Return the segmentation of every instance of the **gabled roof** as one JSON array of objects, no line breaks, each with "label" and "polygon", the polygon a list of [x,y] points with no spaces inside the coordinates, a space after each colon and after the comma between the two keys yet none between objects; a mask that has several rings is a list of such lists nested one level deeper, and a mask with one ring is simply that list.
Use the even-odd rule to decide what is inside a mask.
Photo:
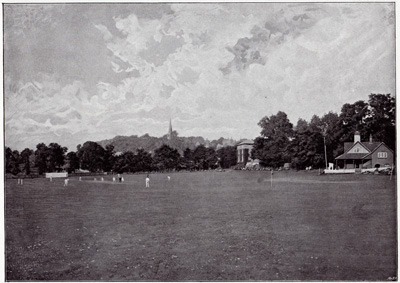
[{"label": "gabled roof", "polygon": [[341,155],[335,158],[335,159],[339,160],[350,159],[371,159],[369,158],[365,158],[371,154],[369,153],[345,153]]},{"label": "gabled roof", "polygon": [[373,151],[383,142],[363,142],[361,143],[364,147],[368,148],[368,150],[372,152]]},{"label": "gabled roof", "polygon": [[362,145],[367,149],[370,151],[372,151],[376,149],[382,142],[357,142],[355,143],[351,142],[344,142],[344,152],[346,152],[350,150],[356,143],[360,143]]},{"label": "gabled roof", "polygon": [[[371,150],[363,143],[358,141],[354,143],[351,146],[347,143],[344,144],[346,150],[345,151],[343,154],[335,158],[336,159],[340,160],[349,159],[363,159],[370,154]],[[366,153],[348,153],[355,145],[359,144],[365,148],[368,152]]]},{"label": "gabled roof", "polygon": [[[344,143],[345,152],[341,155],[335,158],[336,159],[340,160],[349,159],[371,159],[370,156],[373,152],[377,150],[381,145],[385,145],[387,148],[393,152],[384,142],[358,142],[351,144],[350,146],[348,142]],[[369,151],[368,153],[348,153],[354,146],[355,145],[359,143]]]},{"label": "gabled roof", "polygon": [[393,153],[393,150],[388,147],[384,142],[381,142],[377,145],[379,146],[377,146],[367,155],[370,155],[374,153],[379,148],[383,145],[384,146],[388,149]]}]

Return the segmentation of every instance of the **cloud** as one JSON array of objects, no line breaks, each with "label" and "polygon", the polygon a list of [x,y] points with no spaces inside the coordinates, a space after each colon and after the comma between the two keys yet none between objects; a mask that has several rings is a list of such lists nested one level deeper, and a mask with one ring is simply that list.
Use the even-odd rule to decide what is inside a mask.
[{"label": "cloud", "polygon": [[[211,139],[225,136],[253,138],[259,134],[258,120],[282,110],[287,113],[292,123],[296,123],[298,118],[310,119],[313,114],[321,115],[330,111],[340,111],[342,104],[367,99],[371,92],[394,93],[394,38],[393,5],[385,3],[330,4],[310,3],[296,4],[266,3],[194,4],[171,4],[166,13],[150,17],[133,13],[116,16],[107,25],[92,19],[88,21],[97,35],[88,41],[86,46],[103,44],[100,50],[108,50],[98,57],[100,69],[107,68],[110,73],[101,72],[97,77],[94,64],[84,75],[72,80],[65,80],[61,74],[40,72],[32,79],[27,81],[17,80],[11,71],[5,76],[6,126],[6,143],[25,145],[42,137],[71,143],[69,147],[88,140],[100,140],[118,135],[148,134],[160,136],[166,133],[170,117],[174,128],[182,135],[204,136]],[[95,57],[89,62],[96,62]]]},{"label": "cloud", "polygon": [[101,24],[95,24],[97,25],[93,25],[103,34],[103,39],[106,41],[111,40],[113,36],[112,35],[108,30],[107,27]]},{"label": "cloud", "polygon": [[[36,83],[42,87],[36,88],[32,82],[22,86],[13,93],[7,92],[7,106],[5,110],[6,144],[14,144],[15,147],[20,148],[26,146],[37,140],[40,136],[47,141],[51,137],[60,137],[55,140],[74,149],[78,141],[82,143],[78,136],[71,138],[74,134],[79,133],[91,124],[95,123],[98,113],[101,113],[106,108],[96,98],[85,91],[83,83],[76,81],[71,84],[63,86],[59,83],[55,77],[43,75],[41,83]],[[33,131],[36,138],[31,140]],[[65,139],[67,133],[70,139]]]}]

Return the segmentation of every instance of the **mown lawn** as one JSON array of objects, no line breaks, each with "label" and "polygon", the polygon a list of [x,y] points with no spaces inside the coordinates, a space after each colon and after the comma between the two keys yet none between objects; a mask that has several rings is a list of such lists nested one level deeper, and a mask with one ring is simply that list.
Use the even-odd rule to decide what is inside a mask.
[{"label": "mown lawn", "polygon": [[24,186],[17,185],[17,180],[7,180],[5,193],[6,269],[6,280],[53,280],[150,281],[186,281],[321,280],[384,281],[392,279],[397,273],[396,196],[395,180],[388,176],[362,175],[318,176],[317,172],[274,172],[272,188],[269,172],[252,172],[232,171],[222,172],[174,173],[168,183],[166,174],[151,174],[151,188],[145,189],[145,175],[124,175],[125,183],[113,184],[109,175],[103,183],[88,177],[81,182],[72,178],[68,187],[63,187],[63,180],[54,179],[52,183],[44,179],[25,180]]}]

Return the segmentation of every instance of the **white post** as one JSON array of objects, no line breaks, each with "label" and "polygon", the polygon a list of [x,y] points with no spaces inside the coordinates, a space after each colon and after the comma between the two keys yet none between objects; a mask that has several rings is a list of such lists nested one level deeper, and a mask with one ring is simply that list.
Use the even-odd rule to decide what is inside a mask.
[{"label": "white post", "polygon": [[326,169],[328,169],[327,154],[326,148],[325,135],[324,137],[324,145],[325,157]]},{"label": "white post", "polygon": [[392,178],[394,168],[394,164],[392,164],[392,168],[390,176],[390,181]]},{"label": "white post", "polygon": [[273,185],[273,168],[271,171],[271,189]]}]

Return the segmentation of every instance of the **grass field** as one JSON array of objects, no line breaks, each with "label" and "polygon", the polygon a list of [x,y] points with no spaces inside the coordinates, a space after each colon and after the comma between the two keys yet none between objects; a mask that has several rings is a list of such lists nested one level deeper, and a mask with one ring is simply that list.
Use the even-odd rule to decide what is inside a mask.
[{"label": "grass field", "polygon": [[388,176],[362,175],[319,176],[315,172],[275,172],[271,188],[270,172],[252,172],[233,171],[223,172],[172,173],[169,183],[166,174],[152,174],[150,189],[145,188],[145,175],[124,175],[125,183],[113,184],[109,175],[103,183],[87,177],[81,182],[71,178],[69,187],[64,187],[61,179],[53,179],[53,184],[44,179],[25,180],[24,186],[17,185],[17,180],[7,180],[5,193],[6,269],[6,280],[129,281],[181,281],[326,280],[379,281],[394,280],[397,273],[396,182]]}]

